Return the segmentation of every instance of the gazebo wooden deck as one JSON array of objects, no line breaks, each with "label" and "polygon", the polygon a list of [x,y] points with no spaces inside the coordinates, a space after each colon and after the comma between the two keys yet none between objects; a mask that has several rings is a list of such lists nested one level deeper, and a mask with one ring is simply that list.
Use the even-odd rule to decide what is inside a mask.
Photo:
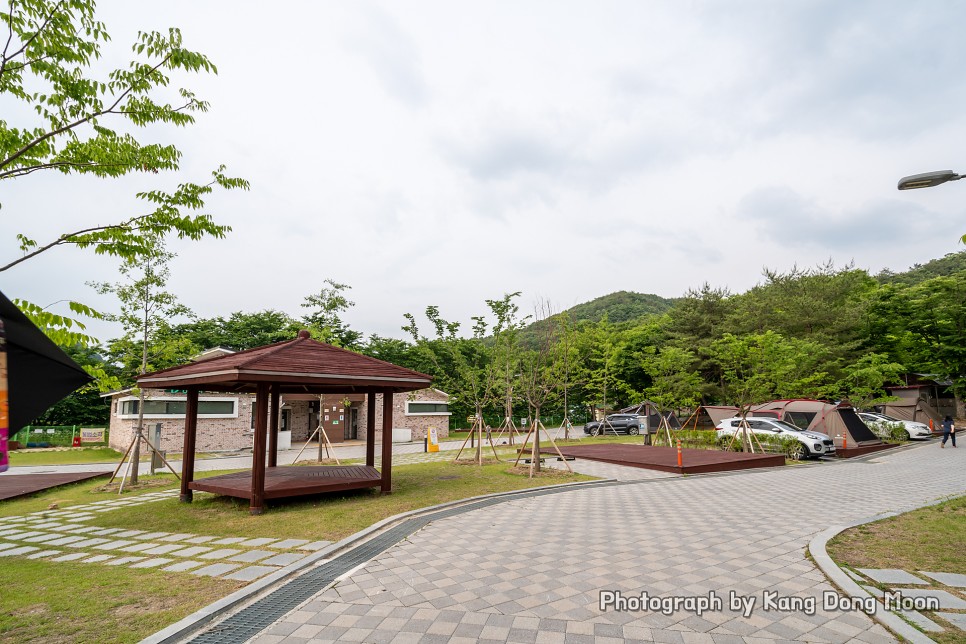
[{"label": "gazebo wooden deck", "polygon": [[[265,473],[263,499],[283,498],[381,486],[382,474],[373,467],[361,465],[349,466],[305,466],[271,467],[266,469]],[[252,481],[252,471],[233,473],[194,481],[189,484],[190,489],[240,498],[251,499]]]},{"label": "gazebo wooden deck", "polygon": [[[431,376],[313,340],[303,329],[296,339],[143,375],[138,378],[138,385],[147,388],[187,390],[181,493],[181,502],[191,502],[193,489],[249,499],[251,514],[260,514],[267,498],[281,498],[380,486],[383,493],[391,493],[392,415],[394,394],[427,388],[432,382]],[[348,394],[367,393],[366,466],[276,467],[280,394]],[[253,462],[252,471],[194,480],[194,468],[199,391],[256,393]],[[375,470],[375,393],[383,394],[382,419],[381,470]]]}]

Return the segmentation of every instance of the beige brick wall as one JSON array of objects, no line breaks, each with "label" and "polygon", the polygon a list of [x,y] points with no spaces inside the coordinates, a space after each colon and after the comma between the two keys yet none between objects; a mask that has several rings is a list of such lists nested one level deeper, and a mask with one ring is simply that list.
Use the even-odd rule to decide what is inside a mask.
[{"label": "beige brick wall", "polygon": [[[255,396],[247,394],[201,393],[200,398],[238,398],[238,417],[224,419],[198,418],[196,451],[231,451],[252,447],[252,416]],[[394,394],[393,399],[393,428],[410,428],[414,442],[425,439],[430,427],[436,427],[440,439],[448,437],[449,416],[405,415],[405,402],[409,400],[447,402],[448,395],[432,389],[427,389],[409,394]],[[126,450],[134,435],[137,420],[119,418],[119,401],[129,394],[117,394],[113,397],[110,421],[110,447],[122,452]],[[148,436],[158,422],[162,425],[161,450],[178,453],[183,452],[184,430],[184,418],[158,419],[146,418],[143,423]],[[315,427],[309,429],[309,401],[289,401],[289,422],[293,443],[306,440]],[[376,394],[376,414],[375,419],[376,441],[381,443],[382,411],[382,394]],[[359,405],[359,439],[364,441],[368,405],[364,402]],[[184,398],[158,390],[145,390],[146,399]]]},{"label": "beige brick wall", "polygon": [[[252,447],[251,425],[253,396],[237,394],[201,393],[200,398],[217,398],[238,399],[238,418],[199,418],[196,439],[196,451],[219,451],[243,449]],[[113,448],[122,452],[126,450],[133,438],[137,424],[137,419],[120,418],[120,400],[129,396],[125,393],[115,395],[112,399],[109,445]],[[184,433],[184,418],[154,419],[149,417],[144,419],[144,427],[146,435],[150,436],[156,424],[162,423],[160,450],[179,453],[183,451]],[[180,398],[176,395],[167,394],[162,391],[145,389],[145,399]]]},{"label": "beige brick wall", "polygon": [[[405,415],[406,400],[433,402],[447,402],[449,397],[445,394],[434,389],[424,389],[416,392],[397,394],[393,395],[393,412],[392,427],[397,428],[409,428],[412,432],[412,440],[417,441],[424,440],[430,427],[435,427],[441,440],[449,436],[449,416]],[[377,441],[381,441],[383,394],[375,394],[376,403],[375,424]],[[359,414],[359,432],[360,438],[364,438],[367,415],[367,405],[363,402]]]}]

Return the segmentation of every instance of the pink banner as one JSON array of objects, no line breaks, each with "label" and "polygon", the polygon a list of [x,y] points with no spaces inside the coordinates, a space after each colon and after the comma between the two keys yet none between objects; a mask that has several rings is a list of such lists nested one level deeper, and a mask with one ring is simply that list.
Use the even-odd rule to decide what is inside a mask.
[{"label": "pink banner", "polygon": [[2,321],[0,321],[0,473],[5,471],[9,468],[8,451],[8,432],[9,424],[8,401],[8,381],[6,337]]}]

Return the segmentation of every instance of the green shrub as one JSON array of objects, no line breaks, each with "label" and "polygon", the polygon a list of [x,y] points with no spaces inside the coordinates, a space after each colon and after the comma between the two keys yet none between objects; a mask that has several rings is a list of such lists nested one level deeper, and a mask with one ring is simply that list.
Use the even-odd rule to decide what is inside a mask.
[{"label": "green shrub", "polygon": [[883,438],[903,442],[909,439],[909,433],[903,425],[902,423],[894,422],[886,422],[881,425],[882,429],[882,434],[880,434]]}]

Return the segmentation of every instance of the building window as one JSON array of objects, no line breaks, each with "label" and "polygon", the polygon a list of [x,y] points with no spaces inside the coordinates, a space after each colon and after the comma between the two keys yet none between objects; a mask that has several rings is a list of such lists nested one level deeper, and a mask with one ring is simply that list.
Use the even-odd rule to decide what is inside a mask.
[{"label": "building window", "polygon": [[444,402],[433,402],[411,401],[406,401],[406,415],[450,415],[448,408],[448,403]]},{"label": "building window", "polygon": [[[144,418],[184,418],[186,414],[186,398],[165,398],[144,400]],[[238,416],[238,398],[209,398],[205,399],[199,398],[198,409],[198,416],[208,418],[233,418]],[[120,401],[118,415],[122,418],[137,418],[139,410],[139,399],[129,398]]]}]

